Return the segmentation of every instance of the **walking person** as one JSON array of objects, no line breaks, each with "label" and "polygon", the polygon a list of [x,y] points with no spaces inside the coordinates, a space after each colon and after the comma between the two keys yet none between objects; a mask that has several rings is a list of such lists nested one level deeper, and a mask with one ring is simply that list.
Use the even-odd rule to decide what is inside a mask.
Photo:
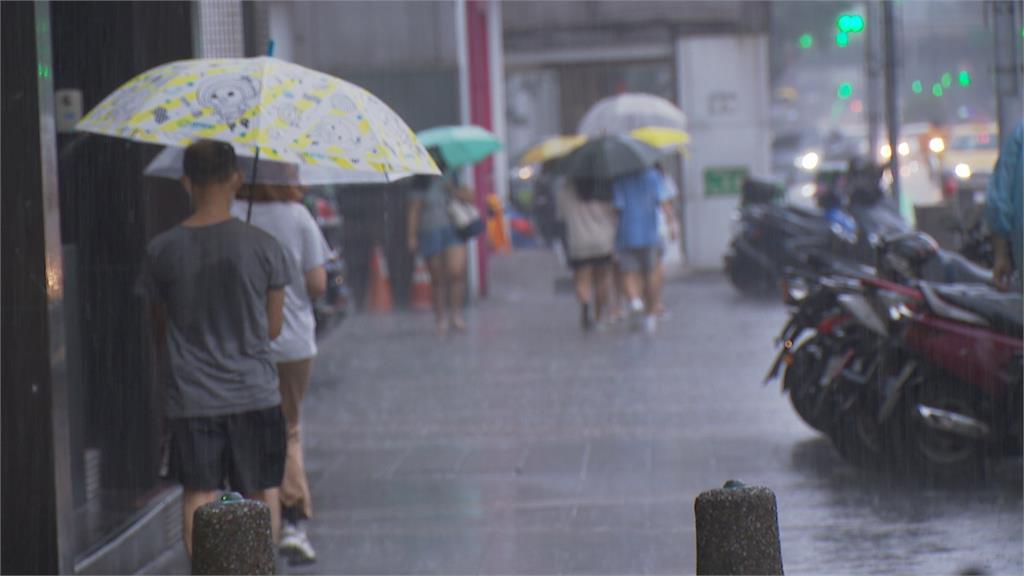
[{"label": "walking person", "polygon": [[1002,146],[987,192],[986,215],[991,232],[994,254],[993,281],[1001,290],[1009,290],[1012,286],[1021,291],[1021,285],[1024,232],[1024,213],[1021,208],[1024,203],[1024,174],[1024,121],[1021,121],[1006,139]]},{"label": "walking person", "polygon": [[611,204],[596,197],[593,181],[578,180],[574,183],[567,182],[556,192],[557,206],[560,219],[565,223],[565,236],[568,261],[573,271],[576,295],[581,307],[580,317],[583,330],[588,331],[606,321],[606,316],[610,303],[612,275],[611,264],[614,251],[617,222],[615,211]]},{"label": "walking person", "polygon": [[270,341],[282,332],[285,288],[291,281],[289,258],[274,237],[231,216],[232,201],[243,180],[231,144],[202,139],[185,149],[183,185],[191,196],[194,213],[179,225],[155,237],[148,246],[138,289],[152,301],[159,343],[165,340],[172,378],[167,391],[166,412],[171,437],[170,471],[183,486],[183,530],[186,549],[191,557],[193,515],[200,506],[214,501],[225,482],[247,497],[265,502],[270,507],[273,539],[278,541],[280,530],[279,488],[285,469],[286,435],[276,368],[271,355]]},{"label": "walking person", "polygon": [[[280,499],[283,523],[279,549],[292,566],[316,562],[316,552],[306,533],[305,522],[313,516],[311,493],[304,465],[300,423],[301,404],[309,385],[313,360],[317,353],[314,302],[326,292],[327,278],[324,266],[331,251],[316,222],[301,201],[304,192],[299,186],[254,186],[245,196],[252,195],[251,224],[273,236],[291,258],[291,281],[284,289],[284,318],[282,332],[270,344],[271,355],[277,366],[282,405],[287,427],[287,453],[284,476],[280,491]],[[245,221],[249,212],[249,202],[237,199],[231,208],[235,217]]]},{"label": "walking person", "polygon": [[660,243],[657,225],[658,211],[664,209],[668,194],[661,172],[654,168],[649,168],[621,176],[612,181],[613,204],[618,213],[618,226],[616,240],[616,258],[623,277],[624,288],[629,302],[629,310],[634,329],[642,328],[649,333],[653,333],[658,325],[654,306],[659,300],[657,280],[658,254]]},{"label": "walking person", "polygon": [[448,332],[450,326],[461,333],[466,327],[463,312],[466,289],[466,273],[467,251],[465,241],[459,237],[449,215],[448,206],[452,198],[458,198],[466,202],[473,202],[472,192],[465,188],[457,186],[452,176],[447,173],[445,164],[440,155],[435,153],[434,158],[444,177],[418,176],[414,178],[407,219],[407,234],[409,251],[421,255],[426,262],[431,279],[432,305],[435,316],[437,335],[444,337]]},{"label": "walking person", "polygon": [[679,191],[674,180],[662,163],[657,163],[656,167],[661,175],[665,186],[664,200],[658,212],[659,257],[655,275],[654,297],[655,299],[653,309],[656,316],[661,319],[667,318],[669,313],[663,302],[662,295],[663,291],[665,268],[664,261],[672,243],[677,241],[679,237],[679,227],[674,208],[674,204],[679,195]]}]

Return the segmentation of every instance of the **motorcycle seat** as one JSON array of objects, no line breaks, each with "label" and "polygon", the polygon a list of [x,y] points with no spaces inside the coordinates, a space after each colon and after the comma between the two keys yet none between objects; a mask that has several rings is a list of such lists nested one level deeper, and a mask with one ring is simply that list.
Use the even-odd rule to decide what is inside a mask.
[{"label": "motorcycle seat", "polygon": [[1018,293],[1003,293],[989,286],[965,284],[933,285],[934,292],[942,299],[981,317],[994,329],[1004,334],[1018,338],[1024,336],[1024,297]]},{"label": "motorcycle seat", "polygon": [[992,271],[971,262],[959,254],[944,250],[939,250],[934,257],[922,266],[922,277],[930,281],[944,283],[956,284],[960,283],[971,284],[989,284],[992,280]]}]

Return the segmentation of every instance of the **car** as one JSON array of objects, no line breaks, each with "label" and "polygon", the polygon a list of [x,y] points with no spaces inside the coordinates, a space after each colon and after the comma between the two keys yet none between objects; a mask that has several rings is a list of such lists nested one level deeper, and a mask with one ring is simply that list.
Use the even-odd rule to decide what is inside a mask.
[{"label": "car", "polygon": [[943,152],[940,156],[944,175],[949,183],[947,194],[957,190],[964,191],[985,191],[998,156],[998,129],[995,122],[987,123],[966,123],[953,126],[950,130],[948,141]]}]

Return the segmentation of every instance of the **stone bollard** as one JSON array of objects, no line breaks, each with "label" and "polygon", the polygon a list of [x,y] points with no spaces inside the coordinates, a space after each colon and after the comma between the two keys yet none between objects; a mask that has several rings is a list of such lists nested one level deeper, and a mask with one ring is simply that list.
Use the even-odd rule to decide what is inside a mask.
[{"label": "stone bollard", "polygon": [[775,494],[771,490],[761,487],[747,487],[742,482],[731,480],[721,489],[700,493],[695,502],[696,540],[697,551],[696,574],[701,575],[782,575],[783,571]]},{"label": "stone bollard", "polygon": [[274,574],[275,564],[270,508],[262,502],[243,499],[237,492],[224,493],[218,501],[204,505],[197,509],[194,516],[193,535],[192,574],[201,575],[226,574],[248,574],[267,575]]}]

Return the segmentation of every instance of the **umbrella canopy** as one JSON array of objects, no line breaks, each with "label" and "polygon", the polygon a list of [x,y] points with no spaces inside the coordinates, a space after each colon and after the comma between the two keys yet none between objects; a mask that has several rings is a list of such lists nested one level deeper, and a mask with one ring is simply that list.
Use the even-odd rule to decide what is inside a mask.
[{"label": "umbrella canopy", "polygon": [[520,164],[524,165],[528,164],[543,163],[555,159],[560,158],[570,153],[586,142],[586,137],[581,135],[563,135],[551,137],[532,147],[525,152],[520,160]]},{"label": "umbrella canopy", "polygon": [[630,132],[631,136],[647,144],[664,152],[670,153],[683,151],[683,147],[691,140],[689,134],[682,130],[652,126],[635,129]]},{"label": "umbrella canopy", "polygon": [[270,57],[239,59],[199,59],[178,61],[156,67],[130,80],[106,98],[79,122],[77,130],[146,142],[181,147],[203,138],[230,142],[248,155],[277,162],[332,168],[347,173],[349,182],[384,182],[409,174],[439,174],[437,167],[406,123],[377,97],[358,86],[319,72]]},{"label": "umbrella canopy", "polygon": [[442,157],[449,168],[456,168],[474,164],[481,161],[501,148],[501,143],[497,136],[485,129],[474,125],[456,125],[435,127],[417,133],[419,140],[425,147],[438,149]]},{"label": "umbrella canopy", "polygon": [[632,137],[623,135],[608,135],[592,139],[575,150],[561,164],[561,172],[572,178],[592,180],[608,180],[653,166],[662,156],[658,150]]},{"label": "umbrella canopy", "polygon": [[686,117],[678,107],[664,98],[644,93],[624,93],[603,99],[591,107],[580,122],[578,133],[590,136],[628,132],[635,129],[651,126],[686,130]]},{"label": "umbrella canopy", "polygon": [[[253,181],[254,158],[241,155],[245,152],[236,148],[237,164],[244,177],[247,184],[316,186],[332,184],[365,183],[365,178],[361,174],[326,165],[296,164],[260,159],[258,168],[255,172],[255,181]],[[180,179],[183,175],[184,148],[166,147],[146,166],[144,174],[148,176],[176,179]],[[390,179],[394,180],[403,175],[395,175]]]}]

